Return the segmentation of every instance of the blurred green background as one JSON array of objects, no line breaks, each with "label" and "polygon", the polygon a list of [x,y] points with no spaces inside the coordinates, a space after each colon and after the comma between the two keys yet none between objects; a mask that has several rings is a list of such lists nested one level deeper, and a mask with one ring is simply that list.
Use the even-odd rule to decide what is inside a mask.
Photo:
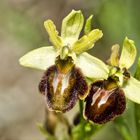
[{"label": "blurred green background", "polygon": [[[44,120],[45,114],[45,104],[42,98],[38,93],[38,83],[42,75],[42,71],[33,70],[31,69],[23,68],[18,64],[18,60],[20,56],[21,56],[30,50],[46,45],[49,45],[48,36],[43,26],[44,21],[49,18],[53,20],[56,25],[59,32],[62,19],[73,9],[77,10],[81,9],[86,18],[87,17],[92,14],[94,15],[93,22],[93,28],[98,28],[102,30],[104,34],[103,38],[98,42],[92,50],[88,52],[104,60],[109,59],[110,49],[113,44],[118,43],[122,45],[124,37],[127,36],[129,38],[134,40],[139,54],[140,50],[140,38],[139,40],[140,32],[140,22],[139,13],[140,1],[138,0],[67,0],[0,0],[0,69],[0,140],[43,140],[44,138],[38,130],[36,126],[36,122],[40,122]],[[94,136],[94,140],[124,140],[120,134],[116,128],[112,123],[108,123],[105,127]],[[73,114],[76,110],[72,110]],[[71,112],[68,114],[72,114]]]}]

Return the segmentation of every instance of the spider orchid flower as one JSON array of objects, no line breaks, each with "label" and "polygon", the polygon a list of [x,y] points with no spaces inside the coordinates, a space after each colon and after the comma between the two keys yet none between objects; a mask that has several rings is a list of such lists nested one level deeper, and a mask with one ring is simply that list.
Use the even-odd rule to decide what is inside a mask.
[{"label": "spider orchid flower", "polygon": [[109,61],[108,59],[109,69],[110,73],[109,71],[108,79],[106,80],[101,80],[97,81],[92,84],[91,83],[91,88],[89,92],[89,94],[86,99],[85,112],[84,111],[85,118],[91,121],[96,123],[101,124],[105,123],[113,119],[117,116],[123,113],[126,107],[126,97],[132,101],[136,103],[140,104],[140,82],[133,77],[129,72],[128,69],[131,67],[135,60],[136,54],[136,48],[134,44],[134,41],[131,40],[126,37],[123,44],[122,52],[120,58],[119,57],[119,45],[117,44],[113,46],[112,47],[112,51]]},{"label": "spider orchid flower", "polygon": [[107,66],[100,60],[96,58],[85,52],[90,49],[94,46],[95,42],[101,38],[103,34],[101,30],[96,29],[89,31],[92,17],[91,15],[87,20],[85,26],[85,35],[79,38],[80,33],[83,27],[84,22],[84,18],[82,12],[78,11],[72,10],[72,12],[62,20],[61,35],[60,37],[52,20],[47,20],[43,23],[48,33],[51,42],[53,46],[47,46],[36,49],[28,53],[21,57],[19,61],[22,66],[40,69],[45,71],[45,72],[39,84],[39,90],[45,97],[48,106],[50,110],[61,112],[65,112],[71,109],[76,103],[77,99],[83,99],[87,96],[88,92],[88,85],[86,81],[85,77],[96,79],[106,79],[109,72]]}]

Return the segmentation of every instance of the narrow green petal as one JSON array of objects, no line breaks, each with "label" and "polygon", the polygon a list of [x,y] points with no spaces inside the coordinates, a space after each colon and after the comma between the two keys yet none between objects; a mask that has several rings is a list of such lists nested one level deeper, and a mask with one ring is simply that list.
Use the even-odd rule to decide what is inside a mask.
[{"label": "narrow green petal", "polygon": [[82,37],[77,41],[73,44],[72,50],[77,54],[79,54],[86,51],[86,50],[91,49],[94,45],[95,42],[100,39],[103,35],[102,31],[98,29],[93,29],[95,30],[92,30],[89,34],[85,35]]},{"label": "narrow green petal", "polygon": [[140,104],[140,81],[136,80],[135,78],[131,77],[128,81],[128,82],[123,89],[124,89],[124,90],[126,97],[136,103]]},{"label": "narrow green petal", "polygon": [[77,40],[78,40],[78,38],[82,29],[84,21],[84,18],[82,13],[79,9],[79,11],[72,10],[70,14],[63,19],[61,31],[61,35],[64,40],[65,44],[66,45],[71,44]]},{"label": "narrow green petal", "polygon": [[106,65],[100,60],[95,57],[92,56],[87,53],[83,53],[77,57],[77,61],[76,66],[80,67],[84,75],[89,78],[98,79],[107,79],[108,77],[108,73],[109,73],[107,65]]},{"label": "narrow green petal", "polygon": [[84,29],[84,33],[87,34],[91,31],[91,25],[93,17],[93,15],[91,15],[86,21],[85,28]]},{"label": "narrow green petal", "polygon": [[119,63],[120,63],[120,67],[122,67],[123,69],[123,67],[127,68],[127,69],[131,67],[135,60],[136,54],[137,53],[136,48],[134,44],[134,41],[129,39],[126,37],[124,41],[123,46],[122,52]]},{"label": "narrow green petal", "polygon": [[54,21],[48,20],[44,22],[44,25],[47,31],[50,38],[50,40],[54,46],[57,50],[61,48],[63,45],[63,44],[62,40],[60,36],[58,36],[58,30],[57,32],[56,27],[53,22]]},{"label": "narrow green petal", "polygon": [[120,45],[116,44],[112,46],[112,52],[110,57],[108,61],[109,65],[114,66],[118,66],[119,64],[119,46]]},{"label": "narrow green petal", "polygon": [[42,47],[31,51],[26,54],[19,59],[19,62],[22,66],[34,68],[44,70],[48,69],[47,68],[55,63],[56,54],[55,49],[51,46],[47,47]]}]

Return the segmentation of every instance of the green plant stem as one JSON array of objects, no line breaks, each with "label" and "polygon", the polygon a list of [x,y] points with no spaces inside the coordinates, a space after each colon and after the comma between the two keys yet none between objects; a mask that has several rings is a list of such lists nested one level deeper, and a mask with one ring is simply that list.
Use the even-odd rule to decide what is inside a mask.
[{"label": "green plant stem", "polygon": [[84,127],[85,123],[84,125],[83,111],[84,105],[83,100],[79,100],[79,105],[80,117],[81,131],[79,132],[81,132],[80,136],[81,134],[80,138],[81,140],[85,140],[84,136],[85,132]]}]

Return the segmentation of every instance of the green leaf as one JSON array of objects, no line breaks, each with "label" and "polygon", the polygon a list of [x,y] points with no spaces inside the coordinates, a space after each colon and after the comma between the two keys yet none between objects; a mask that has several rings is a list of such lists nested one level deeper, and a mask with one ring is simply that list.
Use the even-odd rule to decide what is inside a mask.
[{"label": "green leaf", "polygon": [[112,46],[112,52],[110,57],[108,61],[108,63],[112,66],[118,66],[119,64],[119,46],[120,45],[116,44]]},{"label": "green leaf", "polygon": [[126,37],[124,41],[123,46],[122,52],[119,63],[120,65],[120,67],[124,68],[124,67],[128,69],[129,68],[131,67],[135,60],[136,54],[137,53],[136,48],[134,44],[134,41],[129,39]]},{"label": "green leaf", "polygon": [[135,119],[137,130],[137,134],[138,140],[140,139],[140,105],[138,104],[134,104],[135,106]]},{"label": "green leaf", "polygon": [[91,31],[91,25],[93,17],[93,15],[91,15],[86,21],[85,28],[84,29],[84,33],[87,34]]},{"label": "green leaf", "polygon": [[135,112],[134,103],[128,100],[127,102],[127,106],[126,110],[123,115],[120,116],[113,121],[114,122],[117,129],[123,137],[124,140],[138,140],[137,137],[137,133],[135,119]]},{"label": "green leaf", "polygon": [[50,66],[54,64],[55,64],[56,53],[54,48],[51,46],[47,46],[49,47],[42,47],[31,51],[26,54],[20,58],[19,62],[22,66],[34,68],[38,69],[45,70]]},{"label": "green leaf", "polygon": [[86,51],[86,50],[91,49],[94,45],[95,42],[100,39],[103,35],[102,31],[98,29],[93,29],[95,30],[92,30],[89,34],[85,35],[82,37],[77,41],[73,44],[72,49],[76,54],[79,54]]},{"label": "green leaf", "polygon": [[131,76],[132,77],[128,80],[123,89],[127,98],[136,103],[140,104],[140,81],[137,80]]},{"label": "green leaf", "polygon": [[140,57],[139,57],[136,70],[134,77],[140,81]]},{"label": "green leaf", "polygon": [[[139,140],[140,138],[140,110],[139,112],[140,108],[140,104],[135,104],[135,115],[137,130],[137,134]],[[134,77],[140,81],[140,59],[139,57],[136,70],[135,75]]]},{"label": "green leaf", "polygon": [[62,40],[60,36],[58,36],[58,30],[57,32],[56,27],[53,22],[54,21],[48,20],[44,22],[44,25],[47,31],[50,38],[50,40],[54,46],[57,50],[61,48],[63,45],[63,44]]},{"label": "green leaf", "polygon": [[108,77],[109,70],[108,69],[107,65],[103,64],[105,63],[95,57],[92,56],[85,52],[86,53],[83,53],[77,57],[77,59],[76,66],[81,68],[82,71],[86,77],[96,79],[107,79]]},{"label": "green leaf", "polygon": [[70,43],[70,45],[77,40],[78,40],[78,38],[82,29],[84,21],[84,18],[82,13],[79,9],[79,11],[72,10],[70,14],[63,19],[61,31],[61,37],[64,39],[65,45],[69,45]]}]

